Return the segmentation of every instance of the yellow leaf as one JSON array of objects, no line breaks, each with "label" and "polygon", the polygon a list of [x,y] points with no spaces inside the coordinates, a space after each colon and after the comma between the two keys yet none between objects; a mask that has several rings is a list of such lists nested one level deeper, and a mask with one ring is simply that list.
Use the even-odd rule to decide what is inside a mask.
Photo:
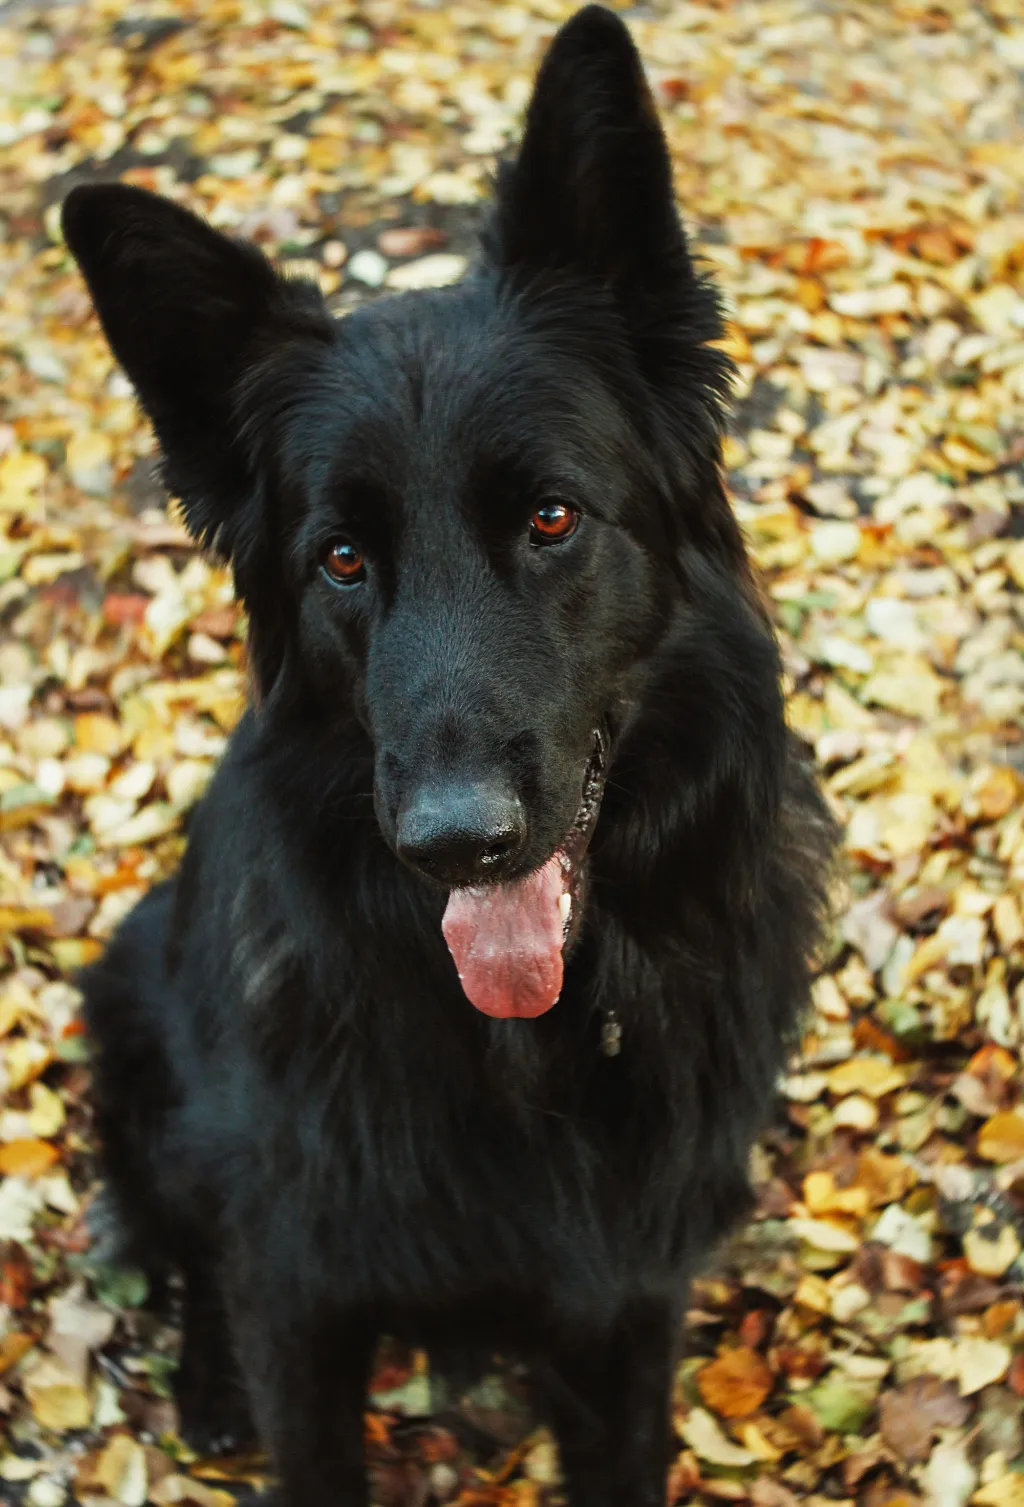
[{"label": "yellow leaf", "polygon": [[816,1250],[833,1253],[851,1253],[857,1250],[861,1244],[858,1236],[845,1226],[827,1219],[801,1218],[792,1218],[789,1222],[788,1228],[798,1237]]},{"label": "yellow leaf", "polygon": [[822,1278],[813,1274],[805,1274],[800,1280],[792,1301],[796,1306],[808,1309],[815,1313],[826,1314],[830,1311],[831,1299],[829,1284]]},{"label": "yellow leaf", "polygon": [[956,1341],[955,1360],[960,1391],[963,1396],[972,1395],[985,1387],[1002,1379],[1008,1370],[1012,1356],[1009,1346],[999,1341],[990,1340],[977,1336],[969,1336]]},{"label": "yellow leaf", "polygon": [[98,754],[110,757],[120,752],[125,742],[125,735],[119,723],[113,718],[105,714],[94,712],[87,712],[77,715],[74,724],[74,738],[76,746],[84,752]]},{"label": "yellow leaf", "polygon": [[7,1371],[13,1368],[36,1343],[36,1338],[32,1335],[20,1332],[14,1331],[0,1339],[0,1376],[4,1375]]},{"label": "yellow leaf", "polygon": [[881,803],[879,818],[879,830],[882,841],[894,856],[903,857],[917,852],[926,845],[937,822],[938,813],[929,795],[904,789]]},{"label": "yellow leaf", "polygon": [[1001,1476],[980,1488],[970,1500],[978,1507],[1024,1507],[1024,1473],[1012,1472]]},{"label": "yellow leaf", "polygon": [[992,922],[998,940],[1002,949],[1007,952],[1024,940],[1024,923],[1018,903],[1012,895],[1005,894],[998,897],[992,910]]},{"label": "yellow leaf", "polygon": [[837,1213],[861,1217],[867,1214],[869,1207],[869,1197],[866,1189],[858,1187],[838,1189],[833,1174],[823,1171],[809,1173],[803,1183],[804,1200],[811,1214]]},{"label": "yellow leaf", "polygon": [[844,1098],[851,1094],[862,1094],[872,1099],[880,1098],[905,1085],[908,1079],[907,1068],[893,1063],[886,1057],[855,1057],[837,1066],[829,1073],[829,1090],[838,1097]]},{"label": "yellow leaf", "polygon": [[34,1134],[39,1137],[46,1138],[56,1135],[64,1124],[65,1112],[63,1101],[58,1094],[41,1082],[37,1081],[31,1085],[29,1093],[29,1104],[28,1123]]},{"label": "yellow leaf", "polygon": [[91,1420],[91,1400],[87,1389],[71,1378],[64,1367],[54,1359],[45,1358],[23,1378],[23,1385],[35,1419],[45,1428],[61,1431],[86,1428]]},{"label": "yellow leaf", "polygon": [[1021,1243],[1012,1225],[993,1220],[985,1224],[980,1223],[963,1237],[964,1254],[971,1270],[982,1276],[994,1278],[1003,1276],[1021,1254]]},{"label": "yellow leaf", "polygon": [[51,913],[47,908],[12,905],[0,905],[0,933],[19,933],[29,931],[48,931],[52,926],[53,922]]},{"label": "yellow leaf", "polygon": [[50,1050],[43,1042],[30,1038],[16,1038],[7,1044],[5,1052],[7,1071],[7,1090],[14,1091],[23,1087],[40,1076],[50,1064],[53,1055]]},{"label": "yellow leaf", "polygon": [[762,1460],[768,1463],[775,1463],[783,1458],[783,1452],[770,1443],[756,1423],[753,1420],[740,1424],[737,1431],[745,1448]]},{"label": "yellow leaf", "polygon": [[1022,784],[1020,777],[1010,765],[1001,765],[980,772],[979,777],[972,781],[970,789],[964,800],[965,815],[984,821],[996,821],[1013,810],[1020,800]]},{"label": "yellow leaf", "polygon": [[40,1139],[19,1139],[0,1145],[0,1173],[11,1176],[36,1177],[49,1170],[59,1158],[58,1149],[48,1142]]},{"label": "yellow leaf", "polygon": [[149,1499],[160,1507],[174,1507],[174,1504],[185,1503],[190,1507],[194,1504],[198,1507],[236,1507],[236,1497],[228,1491],[208,1486],[204,1483],[185,1476],[175,1474],[164,1477],[152,1487]]},{"label": "yellow leaf", "polygon": [[980,1156],[989,1161],[1000,1163],[1008,1163],[1024,1157],[1024,1114],[1019,1110],[1008,1110],[993,1115],[978,1131],[977,1149]]},{"label": "yellow leaf", "polygon": [[753,1452],[735,1444],[726,1436],[712,1415],[703,1408],[693,1408],[680,1427],[681,1435],[700,1458],[716,1465],[740,1467],[755,1463],[756,1457]]},{"label": "yellow leaf", "polygon": [[863,687],[863,698],[866,704],[878,705],[907,716],[933,720],[938,713],[943,684],[933,672],[914,672],[880,672],[871,677]]},{"label": "yellow leaf", "polygon": [[103,944],[91,938],[66,938],[56,939],[49,943],[49,949],[61,973],[71,974],[93,962],[99,957],[103,949]]},{"label": "yellow leaf", "polygon": [[752,350],[748,339],[742,327],[733,321],[727,324],[724,338],[707,342],[708,346],[722,351],[736,362],[743,362],[752,360]]},{"label": "yellow leaf", "polygon": [[13,448],[0,461],[0,512],[22,512],[35,494],[47,478],[47,464],[41,455]]},{"label": "yellow leaf", "polygon": [[146,1459],[144,1447],[128,1434],[118,1434],[112,1438],[103,1450],[94,1468],[95,1478],[113,1499],[127,1507],[143,1507],[148,1495]]}]

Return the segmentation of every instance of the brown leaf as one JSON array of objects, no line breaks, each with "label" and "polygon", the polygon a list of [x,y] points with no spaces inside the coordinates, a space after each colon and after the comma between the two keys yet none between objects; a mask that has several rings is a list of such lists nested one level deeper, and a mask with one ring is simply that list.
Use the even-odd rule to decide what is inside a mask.
[{"label": "brown leaf", "polygon": [[768,1476],[759,1476],[752,1483],[750,1489],[750,1500],[754,1507],[797,1507],[797,1497],[781,1482]]},{"label": "brown leaf", "polygon": [[103,615],[106,622],[112,626],[122,626],[126,624],[138,624],[142,622],[150,599],[142,593],[109,592],[103,600]]},{"label": "brown leaf", "polygon": [[14,1241],[4,1243],[5,1251],[0,1267],[0,1304],[16,1311],[26,1306],[30,1298],[33,1282],[32,1267],[27,1252]]},{"label": "brown leaf", "polygon": [[884,1443],[906,1462],[915,1464],[928,1458],[935,1435],[942,1429],[962,1426],[970,1415],[970,1407],[959,1394],[954,1384],[929,1375],[915,1378],[900,1389],[883,1393],[879,1403],[881,1435]]}]

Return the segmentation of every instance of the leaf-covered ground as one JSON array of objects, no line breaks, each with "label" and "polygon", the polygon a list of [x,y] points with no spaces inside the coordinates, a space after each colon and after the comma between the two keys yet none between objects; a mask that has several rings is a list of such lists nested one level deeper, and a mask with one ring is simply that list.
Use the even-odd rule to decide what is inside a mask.
[{"label": "leaf-covered ground", "polygon": [[[695,1290],[675,1410],[679,1445],[670,1496],[771,1506],[858,1500],[868,1507],[1024,1505],[1024,1130],[1020,1054],[1024,1025],[1024,480],[1024,23],[1018,0],[657,0],[628,13],[663,112],[695,241],[729,293],[741,387],[728,460],[737,508],[765,574],[786,649],[792,723],[812,746],[848,834],[838,922],[802,1055],[784,1086],[778,1121],[754,1157],[760,1212]],[[0,16],[0,1175],[0,1498],[51,1507],[64,1501],[225,1505],[261,1465],[194,1461],[176,1438],[168,1388],[176,1331],[139,1307],[139,1281],[91,1255],[83,1216],[94,1188],[85,1055],[70,976],[181,849],[180,818],[203,788],[242,703],[242,629],[225,575],[194,553],[154,479],[151,437],[110,357],[56,228],[56,206],[69,184],[105,172],[174,196],[319,280],[340,312],[379,291],[451,280],[462,270],[491,163],[515,132],[540,46],[573,6],[561,0],[328,0],[97,0]],[[382,1354],[368,1426],[377,1504],[537,1507],[558,1497],[553,1447],[524,1412],[514,1375],[461,1398],[430,1397],[422,1356]]]}]

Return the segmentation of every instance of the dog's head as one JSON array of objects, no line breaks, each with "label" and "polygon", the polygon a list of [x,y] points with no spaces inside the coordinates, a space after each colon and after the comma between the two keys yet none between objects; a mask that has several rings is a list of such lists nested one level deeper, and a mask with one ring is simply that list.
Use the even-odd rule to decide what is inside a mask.
[{"label": "dog's head", "polygon": [[333,321],[313,286],[280,278],[258,250],[225,237],[171,202],[119,184],[76,189],[64,204],[65,237],[84,272],[109,340],[157,429],[167,475],[195,535],[230,560],[251,618],[253,660],[265,718],[313,717],[322,729],[360,721],[372,743],[377,817],[386,840],[411,868],[452,891],[443,926],[469,997],[489,1014],[538,1014],[557,998],[564,940],[576,923],[582,860],[597,814],[609,760],[648,684],[661,647],[693,600],[688,560],[726,580],[742,578],[742,550],[718,480],[720,410],[729,364],[709,343],[722,333],[716,295],[694,270],[674,206],[669,155],[628,31],[609,11],[589,6],[559,32],[539,73],[518,158],[502,168],[478,266],[458,287],[381,299]]}]

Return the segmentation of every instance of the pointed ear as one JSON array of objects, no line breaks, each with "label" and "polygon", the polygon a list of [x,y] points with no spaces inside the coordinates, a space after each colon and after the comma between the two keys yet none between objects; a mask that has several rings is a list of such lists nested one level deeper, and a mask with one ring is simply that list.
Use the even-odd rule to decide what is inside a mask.
[{"label": "pointed ear", "polygon": [[627,294],[645,284],[650,290],[669,276],[693,276],[675,206],[670,158],[640,59],[624,23],[608,9],[592,4],[577,12],[556,35],[539,70],[518,158],[500,171],[495,212],[489,236],[491,256],[501,267],[535,272],[565,270],[595,277]]},{"label": "pointed ear", "polygon": [[152,421],[162,450],[167,484],[181,498],[188,527],[199,540],[230,556],[254,479],[242,440],[245,380],[266,358],[330,339],[331,322],[315,286],[281,279],[257,248],[230,239],[175,203],[140,189],[116,183],[75,188],[63,203],[62,222],[66,242],[81,267],[109,343]]}]

